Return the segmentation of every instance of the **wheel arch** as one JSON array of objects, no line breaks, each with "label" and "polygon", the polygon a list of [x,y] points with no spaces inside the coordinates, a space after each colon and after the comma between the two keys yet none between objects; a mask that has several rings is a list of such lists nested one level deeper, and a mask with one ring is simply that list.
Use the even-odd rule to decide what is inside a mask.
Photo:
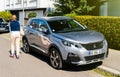
[{"label": "wheel arch", "polygon": [[54,44],[51,44],[48,50],[48,55],[50,55],[50,50],[53,48],[57,49],[59,54],[60,54],[60,55],[63,61],[63,59],[62,54],[58,46]]},{"label": "wheel arch", "polygon": [[23,35],[22,40],[25,39],[27,40],[26,36],[24,36]]},{"label": "wheel arch", "polygon": [[22,37],[22,43],[24,39],[29,43],[27,37],[25,36]]}]

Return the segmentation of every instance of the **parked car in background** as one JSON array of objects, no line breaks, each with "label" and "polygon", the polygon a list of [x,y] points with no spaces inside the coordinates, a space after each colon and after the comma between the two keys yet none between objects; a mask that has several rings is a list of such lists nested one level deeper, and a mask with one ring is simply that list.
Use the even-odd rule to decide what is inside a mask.
[{"label": "parked car in background", "polygon": [[4,22],[6,21],[2,18],[0,18],[0,33],[3,32],[9,32],[9,27],[7,22]]},{"label": "parked car in background", "polygon": [[50,59],[51,64],[53,68],[59,69],[63,67],[63,64],[67,63],[79,65],[83,65],[100,62],[104,60],[108,55],[108,44],[105,38],[101,33],[91,30],[88,29],[75,20],[71,18],[62,16],[56,16],[54,17],[50,17],[34,18],[30,19],[27,26],[24,28],[24,32],[25,34],[22,39],[23,43],[23,48],[24,52],[30,52],[30,49],[34,48],[37,51],[41,53],[41,52],[47,55]]}]

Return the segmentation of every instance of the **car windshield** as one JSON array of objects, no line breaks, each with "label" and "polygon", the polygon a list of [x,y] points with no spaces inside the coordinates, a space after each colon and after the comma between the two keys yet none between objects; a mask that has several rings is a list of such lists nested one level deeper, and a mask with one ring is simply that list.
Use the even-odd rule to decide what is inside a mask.
[{"label": "car windshield", "polygon": [[48,25],[49,24],[52,31],[52,32],[57,33],[70,32],[81,31],[86,30],[86,28],[76,21],[72,19],[68,19],[70,20],[60,20],[48,21]]}]

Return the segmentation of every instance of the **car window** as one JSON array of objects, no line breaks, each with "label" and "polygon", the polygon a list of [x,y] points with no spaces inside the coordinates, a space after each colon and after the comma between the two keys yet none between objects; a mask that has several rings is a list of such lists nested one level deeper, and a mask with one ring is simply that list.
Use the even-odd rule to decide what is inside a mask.
[{"label": "car window", "polygon": [[48,25],[49,24],[52,31],[53,32],[58,32],[56,33],[63,32],[68,32],[81,31],[86,29],[80,24],[76,21],[71,19],[72,20],[60,20],[48,21]]},{"label": "car window", "polygon": [[29,25],[30,25],[31,28],[36,29],[39,27],[39,20],[38,19],[34,19],[32,20],[31,20]]},{"label": "car window", "polygon": [[63,20],[60,20],[58,21],[54,21],[48,22],[53,32],[56,31],[54,32],[59,31],[60,31],[70,26],[67,25],[70,25]]},{"label": "car window", "polygon": [[42,29],[48,29],[47,25],[43,20],[39,20],[38,25],[38,27],[39,25],[38,30],[42,31]]}]

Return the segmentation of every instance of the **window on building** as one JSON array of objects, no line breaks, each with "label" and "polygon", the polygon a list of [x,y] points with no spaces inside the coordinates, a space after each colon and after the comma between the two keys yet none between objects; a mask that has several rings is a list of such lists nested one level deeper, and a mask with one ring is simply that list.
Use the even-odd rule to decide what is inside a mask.
[{"label": "window on building", "polygon": [[9,6],[10,4],[10,0],[6,0],[6,6]]},{"label": "window on building", "polygon": [[23,1],[21,0],[17,0],[17,3],[21,3]]},{"label": "window on building", "polygon": [[30,2],[34,2],[38,0],[30,0]]}]

